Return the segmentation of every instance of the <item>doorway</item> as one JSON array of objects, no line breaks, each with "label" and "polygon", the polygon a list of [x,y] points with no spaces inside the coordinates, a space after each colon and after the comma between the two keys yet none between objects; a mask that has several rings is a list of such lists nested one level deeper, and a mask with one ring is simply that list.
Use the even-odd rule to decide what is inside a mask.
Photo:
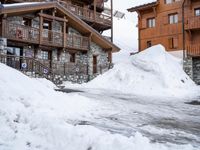
[{"label": "doorway", "polygon": [[93,55],[93,74],[96,74],[97,72],[97,56]]},{"label": "doorway", "polygon": [[23,49],[19,47],[8,47],[7,50],[7,65],[16,69],[21,69],[21,65],[23,62],[22,58],[23,54]]}]

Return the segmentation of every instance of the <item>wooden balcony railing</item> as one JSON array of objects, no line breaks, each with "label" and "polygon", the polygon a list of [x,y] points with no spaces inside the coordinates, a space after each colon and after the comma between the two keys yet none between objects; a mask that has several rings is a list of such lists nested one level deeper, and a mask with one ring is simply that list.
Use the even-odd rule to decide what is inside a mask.
[{"label": "wooden balcony railing", "polygon": [[[9,39],[24,42],[34,43],[36,44],[42,44],[48,46],[62,47],[66,47],[75,49],[79,49],[88,50],[89,48],[89,39],[90,38],[79,35],[71,34],[65,34],[61,32],[54,31],[43,29],[41,34],[42,34],[41,38],[42,36],[41,42],[43,43],[40,43],[39,36],[40,38],[40,31],[39,29],[14,23],[7,21],[6,21],[4,27],[5,25],[4,33],[4,37]],[[65,38],[67,40],[64,42]]]},{"label": "wooden balcony railing", "polygon": [[190,44],[192,45],[188,45],[186,46],[187,52],[187,54],[191,56],[200,56],[200,44]]},{"label": "wooden balcony railing", "polygon": [[186,30],[193,29],[200,29],[200,16],[195,16],[187,18],[185,20],[185,28]]},{"label": "wooden balcony railing", "polygon": [[89,38],[87,37],[79,36],[81,35],[68,34],[67,37],[67,41],[66,43],[67,47],[74,48],[83,49],[88,50],[89,48]]},{"label": "wooden balcony railing", "polygon": [[12,55],[8,55],[0,54],[0,63],[6,64],[7,65],[13,68],[23,72],[26,73],[30,73],[30,75],[37,77],[43,77],[48,79],[52,79],[53,75],[53,73],[51,69],[43,64],[39,61],[33,58],[27,57],[18,56]]},{"label": "wooden balcony railing", "polygon": [[18,24],[15,24],[11,22],[5,22],[4,34],[5,38],[6,38],[14,40],[29,42],[34,43],[39,43],[39,29],[31,27]]},{"label": "wooden balcony railing", "polygon": [[54,31],[43,29],[42,34],[42,44],[45,44],[52,45],[60,47],[64,47],[63,42],[64,38],[64,34],[61,32]]},{"label": "wooden balcony railing", "polygon": [[95,12],[89,9],[85,8],[75,5],[68,3],[69,2],[60,1],[60,3],[65,9],[69,10],[76,15],[82,19],[85,20],[93,22],[97,22],[98,23],[107,25],[111,26],[112,22],[111,21],[111,16],[96,12],[94,13]]}]

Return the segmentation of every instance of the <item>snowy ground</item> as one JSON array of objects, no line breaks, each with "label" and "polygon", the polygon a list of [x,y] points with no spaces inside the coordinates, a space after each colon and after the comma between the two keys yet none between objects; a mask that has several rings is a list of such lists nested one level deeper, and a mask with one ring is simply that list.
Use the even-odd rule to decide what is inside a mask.
[{"label": "snowy ground", "polygon": [[[181,70],[178,62],[166,54],[161,50],[158,56],[166,59],[156,59],[163,63],[157,65],[154,60],[148,67],[150,69],[145,71],[141,63],[139,68],[135,67],[133,63],[127,63],[128,67],[132,67],[133,71],[140,69],[137,73],[138,78],[135,78],[133,72],[126,71],[126,77],[119,79],[117,75],[115,79],[118,89],[114,90],[108,87],[98,89],[91,86],[96,82],[96,87],[101,86],[97,84],[98,78],[86,87],[85,85],[78,86],[67,84],[68,86],[72,86],[84,91],[84,92],[66,94],[61,92],[54,91],[55,85],[48,81],[43,79],[32,79],[15,70],[0,63],[0,150],[97,150],[192,150],[200,150],[200,111],[199,106],[188,105],[184,103],[189,101],[199,99],[198,95],[199,89],[190,79],[186,80],[187,77]],[[131,77],[138,79],[137,84],[146,84],[144,90],[149,90],[153,92],[148,95],[135,92],[130,90],[126,93],[126,89],[131,88],[135,89],[136,84],[127,86],[123,84],[124,91],[120,92],[120,88],[119,84],[123,83],[123,80],[134,81]],[[105,85],[111,75],[115,75],[120,74],[124,71],[120,64],[108,73],[108,79],[106,74],[100,77]],[[167,67],[169,73],[165,76],[162,76],[165,80],[174,83],[171,86],[160,84],[161,78],[156,78],[166,70],[160,69],[164,66]],[[151,86],[142,81],[149,81],[145,78],[150,75],[155,83],[156,87],[153,91]],[[173,90],[181,92],[185,92],[184,95],[174,95]],[[157,87],[164,93],[155,95]],[[145,56],[142,63],[146,66],[148,60]],[[169,60],[174,61],[167,65],[163,65]],[[147,51],[144,55],[155,54]],[[171,74],[178,73],[178,77]],[[141,74],[145,75],[140,79]],[[152,69],[152,63],[155,68]],[[173,68],[177,68],[176,72]],[[155,59],[157,58],[150,55]]]},{"label": "snowy ground", "polygon": [[112,133],[118,133],[124,135],[128,137],[135,135],[135,132],[139,132],[146,136],[154,142],[164,143],[168,145],[174,144],[178,144],[180,146],[184,144],[190,144],[199,148],[200,148],[200,111],[199,106],[195,106],[184,103],[195,99],[186,98],[184,99],[174,98],[170,98],[166,96],[165,98],[154,97],[138,96],[130,94],[121,94],[117,92],[111,91],[99,90],[87,89],[83,89],[85,92],[79,94],[94,100],[98,105],[92,113],[91,111],[91,115],[88,119],[87,117],[83,120],[71,120],[70,123],[77,124],[88,124],[96,127],[103,130],[108,131]]}]

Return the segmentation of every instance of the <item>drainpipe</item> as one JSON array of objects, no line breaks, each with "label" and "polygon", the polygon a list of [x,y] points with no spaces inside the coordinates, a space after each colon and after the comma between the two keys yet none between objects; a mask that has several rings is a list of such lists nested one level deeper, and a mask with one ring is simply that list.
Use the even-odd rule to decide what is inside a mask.
[{"label": "drainpipe", "polygon": [[187,0],[183,0],[182,7],[182,25],[183,39],[183,60],[185,60],[185,59],[187,56],[186,57],[187,53],[186,55],[185,42],[185,18],[184,18],[185,16],[184,13],[185,15],[184,10],[185,1]]}]

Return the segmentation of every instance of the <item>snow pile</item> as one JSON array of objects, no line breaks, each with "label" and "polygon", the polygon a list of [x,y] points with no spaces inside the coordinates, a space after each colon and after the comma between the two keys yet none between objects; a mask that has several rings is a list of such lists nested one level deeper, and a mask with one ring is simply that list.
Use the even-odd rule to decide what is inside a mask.
[{"label": "snow pile", "polygon": [[[192,94],[197,93],[198,89],[194,82],[190,79],[188,75],[183,71],[181,61],[167,53],[162,45],[157,45],[130,57],[130,58],[126,57],[122,62],[117,61],[114,68],[106,73],[98,77],[86,85],[84,86],[91,88],[91,87],[98,88],[102,88],[116,90],[123,92],[146,95],[151,96],[149,95],[172,96],[178,96],[182,95],[183,96],[188,94]],[[118,60],[122,60],[122,58],[118,58]],[[121,57],[120,55],[117,57]],[[128,55],[123,55],[126,56]]]},{"label": "snow pile", "polygon": [[[67,94],[56,92],[53,89],[54,85],[47,81],[31,79],[21,73],[2,64],[0,64],[0,92],[1,90],[0,99],[0,149],[3,150],[64,150],[129,150],[167,150],[171,148],[157,143],[152,144],[149,140],[137,132],[134,137],[129,138],[118,134],[110,134],[109,132],[105,132],[90,126],[73,126],[68,123],[70,119],[79,120],[83,120],[87,117],[92,117],[91,110],[99,106],[99,104],[87,98],[74,94]],[[194,149],[189,144],[184,146],[173,146],[174,149],[181,149],[189,150]]]}]

